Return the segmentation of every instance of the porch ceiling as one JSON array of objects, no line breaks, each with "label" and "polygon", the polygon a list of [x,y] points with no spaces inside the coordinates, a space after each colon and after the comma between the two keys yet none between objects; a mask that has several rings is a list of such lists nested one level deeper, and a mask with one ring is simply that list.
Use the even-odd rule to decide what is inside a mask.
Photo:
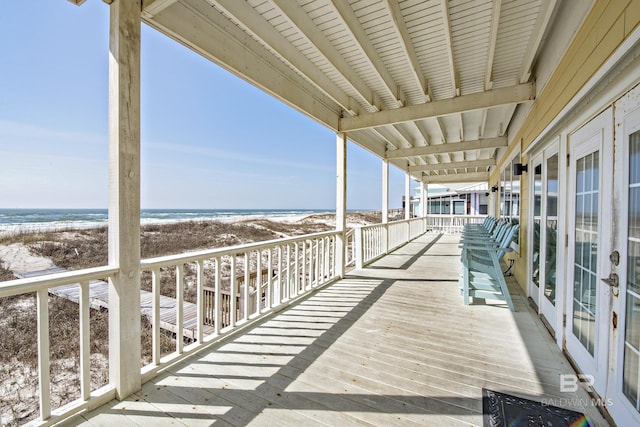
[{"label": "porch ceiling", "polygon": [[350,140],[407,171],[418,180],[429,182],[454,182],[488,180],[488,168],[494,165],[499,148],[507,145],[505,134],[518,104],[532,100],[535,94],[532,72],[535,59],[557,0],[279,0],[143,0],[143,18],[145,22],[337,132],[346,132]]}]

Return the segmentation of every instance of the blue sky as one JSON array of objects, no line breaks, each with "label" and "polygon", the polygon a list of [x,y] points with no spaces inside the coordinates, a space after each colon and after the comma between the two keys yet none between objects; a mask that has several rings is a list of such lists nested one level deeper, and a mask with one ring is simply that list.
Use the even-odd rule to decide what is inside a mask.
[{"label": "blue sky", "polygon": [[[333,132],[143,24],[142,31],[142,133],[142,208],[290,208],[333,209],[335,205],[335,136]],[[0,2],[0,143],[0,208],[101,208],[107,206],[107,170],[108,6],[98,0],[89,0],[79,8],[64,0],[21,0]],[[381,160],[350,142],[348,148],[348,209],[379,209],[381,202]],[[404,188],[404,173],[391,166],[390,177],[390,207],[400,207]]]}]

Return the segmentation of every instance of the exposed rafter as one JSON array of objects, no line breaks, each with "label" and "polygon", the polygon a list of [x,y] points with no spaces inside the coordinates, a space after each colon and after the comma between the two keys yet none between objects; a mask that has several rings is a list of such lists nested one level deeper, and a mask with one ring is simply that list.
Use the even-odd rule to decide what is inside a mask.
[{"label": "exposed rafter", "polygon": [[410,36],[403,18],[401,9],[397,1],[393,0],[386,0],[384,2],[396,30],[402,40],[403,52],[411,66],[412,74],[425,96],[423,103],[428,95],[428,89],[425,78],[420,70],[419,61],[412,43]]},{"label": "exposed rafter", "polygon": [[404,158],[434,154],[441,154],[472,150],[491,148],[503,147],[507,146],[507,139],[504,137],[497,137],[478,140],[435,145],[405,149],[387,151],[384,158],[391,159]]},{"label": "exposed rafter", "polygon": [[151,18],[156,15],[160,13],[164,10],[178,1],[179,0],[142,0],[142,13],[145,18]]},{"label": "exposed rafter", "polygon": [[491,24],[491,29],[489,41],[489,51],[487,57],[485,76],[485,90],[491,89],[493,85],[493,64],[498,31],[502,0],[493,0],[493,6]]},{"label": "exposed rafter", "polygon": [[[342,0],[332,0],[331,4],[337,15],[341,18],[344,25],[348,30],[357,47],[362,51],[363,55],[367,60],[386,90],[388,96],[394,98],[395,102],[394,108],[402,107],[404,105],[403,96],[399,87],[395,82],[371,42],[367,34],[350,5]],[[405,141],[405,145],[414,146],[410,138],[407,138],[401,128],[396,127],[392,132],[400,135],[399,141]],[[423,137],[426,141],[426,135],[413,123],[408,123]]]},{"label": "exposed rafter", "polygon": [[397,103],[391,107],[396,108],[404,104],[399,88],[388,71],[386,66],[380,58],[376,50],[373,46],[369,38],[354,12],[349,3],[342,0],[332,0],[330,3],[341,18],[345,27],[351,34],[352,39],[364,54],[364,56],[383,84],[389,96],[393,97]]},{"label": "exposed rafter", "polygon": [[[342,56],[338,54],[331,42],[317,29],[309,16],[296,2],[292,2],[288,0],[271,0],[274,6],[278,8],[283,16],[287,18],[291,25],[297,29],[299,34],[322,55],[331,66],[341,75],[344,80],[361,99],[364,104],[376,106],[373,94],[367,86],[351,68]],[[375,106],[375,110],[380,109]]]},{"label": "exposed rafter", "polygon": [[[289,66],[308,78],[315,86],[338,104],[346,111],[350,111],[351,107],[349,97],[342,91],[304,55],[298,49],[287,49],[288,41],[281,33],[274,30],[273,26],[269,23],[246,2],[234,0],[206,0],[211,4],[223,11],[227,15],[240,22],[243,29],[271,49]],[[155,4],[159,2],[167,2],[176,0],[156,0]],[[238,17],[242,17],[241,21]]]},{"label": "exposed rafter", "polygon": [[557,0],[542,0],[542,4],[526,51],[525,58],[520,74],[520,82],[524,83],[529,80],[532,70],[532,65],[545,32],[549,23],[556,4]]},{"label": "exposed rafter", "polygon": [[206,2],[191,2],[177,1],[163,12],[149,18],[143,15],[143,20],[152,27],[186,45],[209,60],[222,65],[228,70],[242,77],[259,88],[303,112],[336,131],[339,119],[340,109],[321,92],[317,91],[308,81],[292,70],[282,61],[272,55],[264,55],[264,47],[250,37],[237,25],[229,25],[229,20],[223,16]]},{"label": "exposed rafter", "polygon": [[532,82],[518,85],[447,99],[395,109],[360,115],[341,119],[339,126],[340,132],[348,132],[360,129],[387,125],[409,121],[441,116],[510,104],[515,104],[532,100],[535,96],[535,87]]},{"label": "exposed rafter", "polygon": [[[404,170],[415,168],[418,179],[426,172],[434,176],[458,175],[463,172],[473,172],[492,159],[506,142],[488,143],[492,136],[505,136],[518,104],[535,99],[535,84],[530,74],[559,0],[518,1],[496,0],[482,4],[482,13],[476,14],[476,7],[445,0],[399,2],[395,0],[245,0],[141,0],[145,22],[337,132],[347,132],[352,141]],[[508,31],[518,31],[519,37],[509,38]],[[504,87],[511,80],[516,86]],[[464,76],[480,77],[467,80]]]},{"label": "exposed rafter", "polygon": [[460,86],[453,53],[453,41],[451,32],[450,13],[449,14],[448,0],[441,0],[441,4],[443,19],[443,25],[448,58],[449,59],[450,67],[449,71],[450,73],[455,96],[460,96]]},{"label": "exposed rafter", "polygon": [[439,171],[458,169],[479,168],[492,166],[496,164],[496,159],[484,159],[482,160],[468,161],[456,162],[442,163],[423,165],[411,166],[407,169],[409,173],[418,172]]}]

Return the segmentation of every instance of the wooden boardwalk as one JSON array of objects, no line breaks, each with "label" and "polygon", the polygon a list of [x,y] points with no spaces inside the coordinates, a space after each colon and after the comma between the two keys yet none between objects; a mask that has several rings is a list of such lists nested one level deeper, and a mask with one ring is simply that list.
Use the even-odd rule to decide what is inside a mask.
[{"label": "wooden boardwalk", "polygon": [[[176,318],[176,309],[177,303],[175,298],[160,295],[160,328],[175,334],[177,333]],[[108,283],[96,280],[89,283],[89,297],[91,307],[95,309],[109,309],[108,294]],[[197,304],[184,301],[183,304],[184,316],[183,333],[185,337],[194,340],[197,338]],[[79,295],[80,289],[78,284],[67,285],[49,289],[49,293],[69,300],[74,302],[79,303]],[[153,295],[150,291],[141,290],[141,313],[152,322],[152,307]],[[30,272],[17,272],[18,276],[24,278],[65,272],[68,270],[58,267],[54,267],[43,270]],[[213,327],[209,326],[205,326],[205,334],[209,334],[213,331]]]},{"label": "wooden boardwalk", "polygon": [[516,313],[499,303],[464,306],[458,290],[459,260],[458,235],[425,235],[365,269],[352,271],[349,277],[319,291],[292,308],[268,318],[238,337],[228,339],[179,363],[144,385],[141,391],[121,402],[115,401],[68,421],[68,425],[99,426],[229,425],[280,426],[406,426],[482,426],[482,388],[559,405],[585,413],[597,427],[607,425],[594,406],[580,403],[590,401],[582,389],[575,393],[560,393],[560,373],[574,373],[519,289],[511,285]]}]

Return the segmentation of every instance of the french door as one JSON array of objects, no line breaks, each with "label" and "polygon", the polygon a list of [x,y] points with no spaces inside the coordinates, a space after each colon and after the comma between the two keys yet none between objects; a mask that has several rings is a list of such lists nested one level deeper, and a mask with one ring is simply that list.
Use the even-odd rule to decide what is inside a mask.
[{"label": "french door", "polygon": [[566,348],[582,372],[592,377],[594,389],[602,396],[606,395],[609,339],[610,297],[610,287],[600,280],[610,274],[609,256],[612,244],[612,209],[611,196],[613,188],[613,110],[610,108],[568,136],[569,147],[568,254],[567,264]]},{"label": "french door", "polygon": [[617,322],[615,330],[614,350],[616,363],[609,380],[609,391],[608,396],[613,403],[608,408],[618,425],[640,425],[640,264],[640,91],[637,87],[617,102],[615,106],[616,142],[615,200],[617,209],[614,218],[614,250],[610,263],[609,281],[616,301]]},{"label": "french door", "polygon": [[533,161],[533,168],[531,188],[533,192],[532,207],[532,228],[530,232],[532,244],[530,262],[530,295],[538,307],[540,313],[545,319],[550,327],[555,331],[557,315],[556,296],[562,289],[558,290],[557,260],[560,242],[558,238],[558,188],[559,162],[558,145],[554,144],[539,155]]}]

